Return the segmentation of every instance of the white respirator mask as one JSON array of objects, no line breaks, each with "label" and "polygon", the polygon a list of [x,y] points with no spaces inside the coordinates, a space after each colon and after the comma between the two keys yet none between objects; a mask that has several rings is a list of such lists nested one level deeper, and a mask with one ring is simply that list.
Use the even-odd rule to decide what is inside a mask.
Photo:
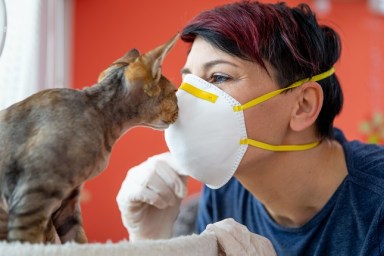
[{"label": "white respirator mask", "polygon": [[334,68],[313,77],[301,80],[285,88],[270,92],[242,105],[234,98],[214,85],[192,74],[185,75],[182,83],[176,94],[178,102],[179,112],[177,121],[165,130],[165,139],[169,149],[180,169],[180,174],[187,175],[206,184],[210,188],[216,189],[226,184],[235,173],[247,149],[248,145],[271,151],[298,151],[311,149],[318,145],[319,141],[308,144],[296,145],[272,145],[247,138],[245,121],[243,111],[269,99],[289,89],[297,87],[309,81],[318,81],[330,76],[334,73]]}]

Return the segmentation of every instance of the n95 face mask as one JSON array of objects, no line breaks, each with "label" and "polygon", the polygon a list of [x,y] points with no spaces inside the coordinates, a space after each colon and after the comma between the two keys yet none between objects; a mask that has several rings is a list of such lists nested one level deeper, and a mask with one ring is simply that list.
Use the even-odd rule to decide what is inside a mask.
[{"label": "n95 face mask", "polygon": [[178,119],[165,130],[165,139],[169,149],[180,169],[180,174],[190,176],[204,183],[211,188],[219,188],[229,181],[237,169],[249,145],[271,151],[293,151],[306,150],[317,146],[319,142],[301,145],[272,145],[250,139],[247,136],[243,111],[275,96],[286,90],[297,87],[308,81],[317,81],[329,76],[334,73],[333,69],[308,79],[301,80],[286,88],[274,91],[259,97],[243,105],[235,99],[214,85],[192,74],[186,75],[177,93],[179,112]]}]

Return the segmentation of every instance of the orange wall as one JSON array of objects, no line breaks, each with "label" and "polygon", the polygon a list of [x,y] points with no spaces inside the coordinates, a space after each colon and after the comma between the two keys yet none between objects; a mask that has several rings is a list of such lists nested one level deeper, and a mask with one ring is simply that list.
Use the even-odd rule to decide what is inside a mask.
[{"label": "orange wall", "polygon": [[[218,0],[200,0],[192,1],[170,0],[153,1],[145,0],[78,0],[74,1],[73,53],[73,77],[72,84],[75,89],[94,84],[99,73],[113,61],[130,49],[135,47],[144,52],[166,41],[182,28],[183,24],[200,11],[230,1]],[[345,2],[332,2],[331,12],[326,15],[319,15],[320,19],[336,28],[342,37],[343,51],[341,60],[336,66],[337,73],[343,85],[346,100],[342,114],[336,121],[337,125],[344,129],[349,138],[363,138],[358,128],[361,121],[369,117],[374,110],[383,112],[384,84],[384,17],[378,17],[370,14],[364,1]],[[85,229],[90,242],[118,241],[128,236],[122,225],[115,198],[128,169],[152,155],[166,150],[162,132],[141,128],[134,128],[118,141],[113,149],[109,167],[101,175],[86,183],[82,205]],[[165,61],[163,70],[166,76],[177,85],[181,81],[179,72],[186,58],[186,47],[182,42],[178,42]],[[197,182],[192,180],[189,184],[190,194],[198,191],[201,185]],[[298,1],[287,1],[295,5]]]}]

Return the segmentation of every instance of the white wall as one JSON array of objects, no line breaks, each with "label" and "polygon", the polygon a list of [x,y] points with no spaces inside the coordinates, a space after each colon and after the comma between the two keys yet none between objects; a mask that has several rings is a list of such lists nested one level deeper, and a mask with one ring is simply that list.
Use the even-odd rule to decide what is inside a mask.
[{"label": "white wall", "polygon": [[40,90],[55,87],[69,87],[70,75],[70,66],[69,68],[71,48],[70,46],[71,24],[71,0],[5,0],[7,12],[7,29],[5,43],[3,51],[0,57],[0,109],[5,108],[18,101]]}]

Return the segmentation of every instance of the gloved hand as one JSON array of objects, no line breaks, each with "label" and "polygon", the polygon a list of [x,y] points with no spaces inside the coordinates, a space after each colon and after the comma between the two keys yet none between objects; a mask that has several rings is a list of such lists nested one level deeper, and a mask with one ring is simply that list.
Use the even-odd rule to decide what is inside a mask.
[{"label": "gloved hand", "polygon": [[229,218],[212,224],[207,225],[206,230],[201,234],[215,234],[218,242],[219,250],[219,255],[241,255],[264,256],[275,256],[276,253],[270,241],[266,238],[262,236],[253,233],[248,230],[247,227],[237,222],[233,218]]},{"label": "gloved hand", "polygon": [[150,158],[139,165],[130,169],[118,193],[116,200],[122,217],[123,225],[127,228],[131,241],[142,239],[166,239],[171,237],[173,225],[177,217],[182,198],[187,194],[187,189],[186,185],[187,177],[176,173],[176,166],[169,152],[167,152]]}]

